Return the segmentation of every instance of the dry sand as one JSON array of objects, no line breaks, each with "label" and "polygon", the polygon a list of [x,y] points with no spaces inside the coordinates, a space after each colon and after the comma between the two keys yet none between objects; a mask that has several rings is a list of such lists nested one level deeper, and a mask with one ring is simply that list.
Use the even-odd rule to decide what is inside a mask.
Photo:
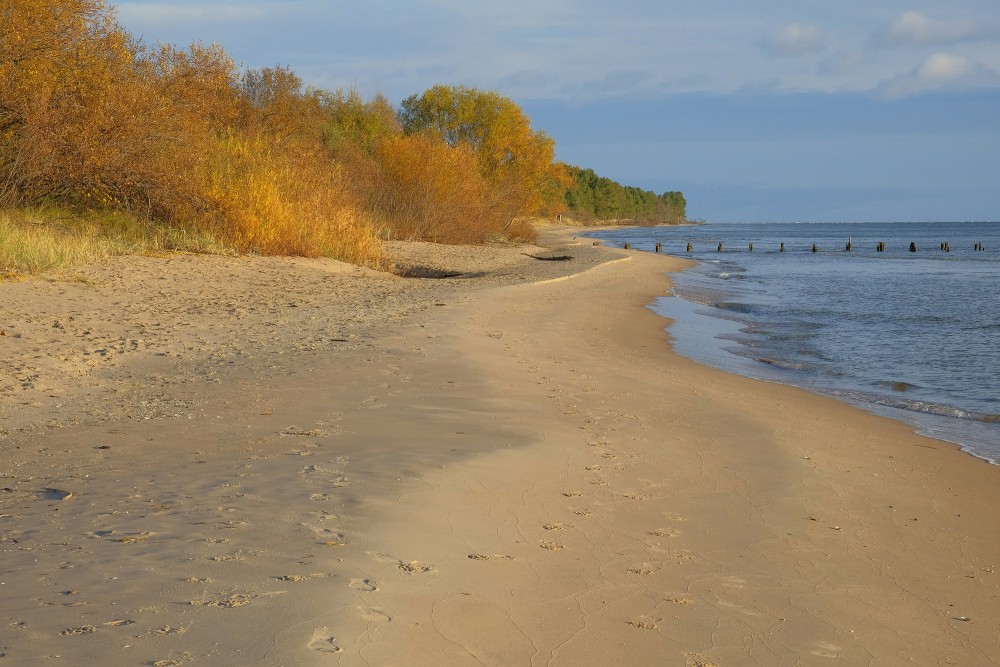
[{"label": "dry sand", "polygon": [[[799,665],[1000,665],[1000,470],[896,423],[793,388],[751,381],[700,367],[671,353],[663,321],[644,306],[669,287],[665,272],[684,266],[679,259],[601,248],[557,230],[536,247],[447,248],[395,243],[392,250],[412,275],[461,274],[447,279],[403,279],[328,261],[187,256],[117,259],[61,278],[0,284],[0,664],[23,665]],[[573,255],[569,262],[542,262],[527,255]]]}]

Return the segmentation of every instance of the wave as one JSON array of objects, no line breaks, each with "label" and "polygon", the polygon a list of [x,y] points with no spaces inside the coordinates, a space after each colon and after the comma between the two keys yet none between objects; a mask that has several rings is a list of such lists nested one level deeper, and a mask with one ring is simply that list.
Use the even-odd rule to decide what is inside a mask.
[{"label": "wave", "polygon": [[846,390],[832,390],[830,394],[841,398],[919,413],[960,419],[990,424],[1000,424],[1000,414],[978,412],[947,405],[914,399],[886,396],[869,392]]}]

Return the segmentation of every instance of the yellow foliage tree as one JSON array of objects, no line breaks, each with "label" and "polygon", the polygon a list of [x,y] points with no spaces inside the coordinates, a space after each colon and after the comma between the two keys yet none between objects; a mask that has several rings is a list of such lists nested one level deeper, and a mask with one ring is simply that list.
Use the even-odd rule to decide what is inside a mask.
[{"label": "yellow foliage tree", "polygon": [[339,169],[318,155],[299,152],[276,151],[269,137],[264,135],[248,136],[244,134],[217,138],[213,144],[204,194],[214,212],[213,225],[217,233],[243,251],[267,254],[314,256],[335,256],[345,260],[375,266],[381,257],[381,245],[374,220],[347,194]]},{"label": "yellow foliage tree", "polygon": [[478,172],[476,156],[468,146],[451,147],[430,134],[390,136],[382,140],[375,149],[367,184],[367,206],[387,223],[395,237],[449,243],[478,243],[500,234],[505,220],[499,213],[487,182]]},{"label": "yellow foliage tree", "polygon": [[515,102],[496,93],[466,87],[437,85],[418,96],[414,95],[403,101],[400,115],[405,132],[413,134],[431,132],[453,147],[468,146],[476,156],[480,172],[508,203],[506,214],[513,216],[534,214],[553,201],[552,189],[559,184],[569,184],[562,169],[554,165],[554,141],[542,132],[533,130],[528,117]]}]

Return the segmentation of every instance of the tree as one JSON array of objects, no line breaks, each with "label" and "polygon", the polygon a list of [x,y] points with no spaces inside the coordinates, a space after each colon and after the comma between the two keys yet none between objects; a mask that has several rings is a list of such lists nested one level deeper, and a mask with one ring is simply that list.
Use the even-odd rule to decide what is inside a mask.
[{"label": "tree", "polygon": [[651,224],[684,222],[686,214],[686,204],[683,194],[679,192],[666,192],[660,195],[632,186],[623,186],[614,180],[600,176],[591,169],[583,169],[577,166],[564,165],[574,184],[565,191],[565,203],[570,210],[583,217],[604,220],[631,220],[639,224]]},{"label": "tree", "polygon": [[406,134],[430,133],[453,147],[468,146],[476,157],[480,172],[493,187],[505,193],[506,200],[512,203],[514,215],[535,213],[544,207],[552,197],[552,181],[563,182],[565,178],[562,168],[553,164],[555,142],[543,133],[532,129],[529,118],[515,102],[494,92],[483,91],[473,88],[438,85],[419,95],[412,96],[403,101],[399,118]]},{"label": "tree", "polygon": [[395,109],[383,95],[377,95],[370,101],[365,101],[356,90],[318,93],[324,117],[322,129],[324,142],[334,151],[338,151],[347,146],[360,148],[369,154],[382,139],[400,134],[402,130]]}]

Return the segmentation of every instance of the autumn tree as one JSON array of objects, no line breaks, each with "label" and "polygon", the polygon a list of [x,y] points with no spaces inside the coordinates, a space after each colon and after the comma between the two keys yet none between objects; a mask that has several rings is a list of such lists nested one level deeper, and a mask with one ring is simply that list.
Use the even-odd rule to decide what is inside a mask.
[{"label": "autumn tree", "polygon": [[335,153],[346,147],[355,147],[366,152],[371,152],[381,140],[401,133],[402,129],[394,106],[380,93],[368,102],[355,90],[333,92],[319,91],[318,95],[323,117],[322,128],[324,141]]},{"label": "autumn tree", "polygon": [[[103,2],[96,0],[0,0],[0,182],[0,190],[8,201],[21,198],[24,193],[62,190],[66,185],[65,179],[53,183],[51,177],[55,171],[70,171],[69,179],[86,180],[86,173],[92,166],[77,150],[81,121],[88,108],[95,106],[121,71],[116,65],[119,60],[132,61],[128,37],[118,29]],[[53,164],[51,157],[57,153],[66,157]]]},{"label": "autumn tree", "polygon": [[405,132],[409,134],[429,133],[453,147],[467,146],[476,157],[480,172],[491,186],[504,194],[504,200],[510,203],[512,215],[535,214],[553,200],[553,184],[561,184],[566,180],[562,170],[554,164],[554,141],[542,132],[533,130],[528,117],[515,102],[494,92],[483,91],[473,88],[438,85],[421,94],[408,97],[401,105],[400,118]]}]

